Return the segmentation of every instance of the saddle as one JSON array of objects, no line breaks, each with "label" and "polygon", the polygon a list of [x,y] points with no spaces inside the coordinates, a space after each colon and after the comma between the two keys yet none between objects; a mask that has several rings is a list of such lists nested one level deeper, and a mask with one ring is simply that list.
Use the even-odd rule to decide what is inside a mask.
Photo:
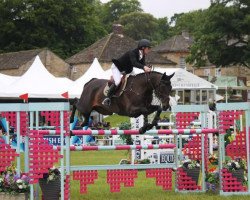
[{"label": "saddle", "polygon": [[[129,74],[127,75],[123,75],[121,79],[121,81],[117,88],[114,96],[112,97],[117,97],[121,96],[121,95],[124,91],[125,88],[127,84],[127,80],[129,76]],[[103,91],[104,96],[107,96],[107,94],[109,90],[110,87],[114,82],[113,76],[112,75],[110,79],[107,83]]]}]

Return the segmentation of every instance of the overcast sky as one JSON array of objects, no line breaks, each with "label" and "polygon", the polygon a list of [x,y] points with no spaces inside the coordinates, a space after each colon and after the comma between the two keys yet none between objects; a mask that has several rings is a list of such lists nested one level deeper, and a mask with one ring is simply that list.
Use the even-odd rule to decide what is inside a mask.
[{"label": "overcast sky", "polygon": [[[168,17],[169,20],[175,13],[189,12],[190,11],[201,9],[205,9],[209,7],[210,5],[210,0],[138,0],[141,4],[142,9],[146,12],[151,14],[155,17],[157,18]],[[102,0],[100,1],[105,3],[110,0]]]}]

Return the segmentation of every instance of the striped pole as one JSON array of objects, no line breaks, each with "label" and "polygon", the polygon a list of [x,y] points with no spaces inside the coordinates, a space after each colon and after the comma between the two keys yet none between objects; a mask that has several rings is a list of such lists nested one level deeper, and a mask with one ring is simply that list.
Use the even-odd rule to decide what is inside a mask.
[{"label": "striped pole", "polygon": [[[202,134],[217,133],[218,131],[218,129],[161,129],[157,130],[151,130],[147,131],[144,135],[160,135],[179,134],[185,135],[194,134]],[[73,130],[70,132],[74,135],[91,135],[95,136],[100,135],[140,135],[139,130]],[[39,133],[45,135],[59,135],[61,131],[57,130],[39,130]]]},{"label": "striped pole", "polygon": [[[160,129],[158,130],[150,130],[145,133],[145,135],[160,135],[179,134],[184,134],[182,135],[189,134],[199,134],[204,133],[202,134],[215,133],[219,131],[216,129]],[[72,130],[72,134],[75,135],[116,135],[139,135],[139,130]]]},{"label": "striped pole", "polygon": [[[153,145],[149,144],[151,145],[124,145],[106,146],[86,146],[88,145],[77,146],[71,145],[70,147],[70,151],[92,151],[109,150],[127,150],[144,149],[172,149],[176,147],[176,145],[174,144],[165,144]],[[60,146],[53,146],[53,149],[58,150],[62,149],[61,148]],[[63,148],[66,149],[66,147]]]}]

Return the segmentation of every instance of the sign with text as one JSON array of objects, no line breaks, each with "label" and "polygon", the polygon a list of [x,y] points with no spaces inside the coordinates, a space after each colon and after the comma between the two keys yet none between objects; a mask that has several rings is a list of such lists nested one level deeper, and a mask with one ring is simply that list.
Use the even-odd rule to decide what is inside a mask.
[{"label": "sign with text", "polygon": [[160,163],[174,163],[174,155],[175,154],[171,153],[160,152]]}]

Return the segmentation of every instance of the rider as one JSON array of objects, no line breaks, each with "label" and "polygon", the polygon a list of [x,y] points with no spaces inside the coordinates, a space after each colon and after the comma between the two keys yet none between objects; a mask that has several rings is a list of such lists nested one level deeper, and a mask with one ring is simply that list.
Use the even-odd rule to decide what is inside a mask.
[{"label": "rider", "polygon": [[107,96],[102,103],[103,105],[110,106],[111,102],[111,99],[121,81],[122,73],[128,74],[132,72],[133,71],[133,67],[136,67],[142,69],[146,72],[150,72],[151,70],[150,66],[145,65],[145,57],[149,52],[151,48],[151,45],[149,40],[145,39],[141,39],[138,44],[138,48],[131,50],[127,52],[119,58],[117,59],[112,59],[113,64],[112,64],[111,68],[114,81],[110,87]]}]

